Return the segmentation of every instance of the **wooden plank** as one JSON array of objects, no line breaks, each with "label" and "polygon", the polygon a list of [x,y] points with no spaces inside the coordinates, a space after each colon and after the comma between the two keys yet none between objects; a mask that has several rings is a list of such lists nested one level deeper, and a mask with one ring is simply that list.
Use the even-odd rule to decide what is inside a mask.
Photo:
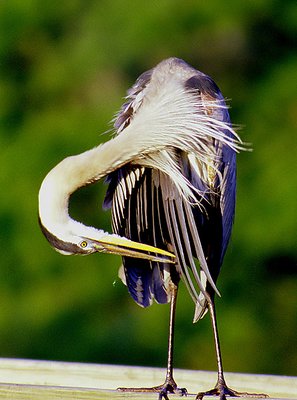
[{"label": "wooden plank", "polygon": [[[164,380],[165,373],[164,369],[157,368],[105,365],[78,363],[8,359],[0,359],[0,399],[26,399],[30,400],[67,399],[97,400],[106,399],[123,399],[132,398],[146,400],[158,399],[155,393],[123,393],[115,390],[118,386],[131,387],[148,387],[160,384]],[[293,377],[231,373],[226,373],[226,378],[229,385],[236,390],[257,393],[268,393],[272,399],[297,399],[297,377]],[[216,381],[216,372],[183,370],[177,369],[174,374],[179,385],[188,389],[190,398],[194,398],[197,392],[210,389]]]}]

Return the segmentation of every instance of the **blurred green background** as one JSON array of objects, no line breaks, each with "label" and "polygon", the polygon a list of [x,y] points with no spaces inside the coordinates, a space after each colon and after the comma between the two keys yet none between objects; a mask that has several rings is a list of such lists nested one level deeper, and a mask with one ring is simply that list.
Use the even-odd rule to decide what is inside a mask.
[{"label": "blurred green background", "polygon": [[[238,192],[236,220],[232,238],[219,281],[222,298],[217,300],[220,333],[225,367],[227,371],[297,375],[297,164],[297,4],[295,0],[199,1],[155,0],[151,1],[91,0],[38,1],[2,0],[0,4],[0,31],[1,67],[0,90],[1,134],[0,230],[1,240],[0,296],[0,356],[159,366],[166,366],[168,305],[141,309],[134,303],[117,277],[120,258],[115,256],[65,257],[52,250],[40,232],[37,220],[37,199],[39,187],[46,173],[66,156],[82,152],[110,138],[101,134],[111,128],[110,121],[121,105],[127,89],[141,73],[168,56],[177,56],[212,76],[231,103],[231,120],[240,126],[242,139],[253,144],[253,152],[241,153],[238,158]],[[183,287],[178,303],[175,366],[183,368],[215,370],[216,366],[211,328],[208,315],[196,325],[192,324],[194,306]],[[106,186],[102,183],[80,190],[71,198],[71,214],[77,219],[110,231],[110,213],[102,211],[101,204]]]}]

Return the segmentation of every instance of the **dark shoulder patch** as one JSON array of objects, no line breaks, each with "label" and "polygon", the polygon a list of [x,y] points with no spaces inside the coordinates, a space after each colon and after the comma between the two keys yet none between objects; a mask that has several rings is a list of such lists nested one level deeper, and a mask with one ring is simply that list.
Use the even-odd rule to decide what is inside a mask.
[{"label": "dark shoulder patch", "polygon": [[185,83],[185,88],[191,90],[196,90],[200,93],[208,94],[209,95],[216,98],[219,94],[220,96],[220,91],[218,87],[214,81],[208,76],[203,74],[199,75],[195,75],[188,79]]}]

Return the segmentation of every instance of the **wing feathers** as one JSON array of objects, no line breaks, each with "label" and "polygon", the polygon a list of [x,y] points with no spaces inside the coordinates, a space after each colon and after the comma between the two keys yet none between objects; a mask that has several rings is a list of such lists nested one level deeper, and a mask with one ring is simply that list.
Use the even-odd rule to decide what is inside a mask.
[{"label": "wing feathers", "polygon": [[[113,225],[113,229],[119,234],[140,242],[155,244],[157,247],[166,248],[165,240],[166,232],[160,229],[159,217],[164,222],[164,217],[158,203],[157,188],[153,185],[151,170],[147,169],[134,167],[128,168],[123,167],[118,175],[118,185],[114,185],[115,189],[112,206]],[[125,257],[123,257],[123,264],[128,290],[135,301],[140,305],[144,307],[150,306],[154,298],[158,303],[165,303],[169,301],[169,294],[167,290],[168,283],[165,276],[166,268],[169,272],[169,265]],[[154,210],[157,210],[156,216]]]},{"label": "wing feathers", "polygon": [[169,232],[172,244],[175,250],[176,256],[178,261],[177,266],[180,274],[183,278],[190,295],[195,303],[198,301],[198,295],[195,287],[191,279],[189,271],[187,267],[187,262],[184,253],[181,239],[179,233],[179,226],[176,217],[175,209],[173,201],[169,201],[168,207],[165,208],[167,221],[168,221]]}]

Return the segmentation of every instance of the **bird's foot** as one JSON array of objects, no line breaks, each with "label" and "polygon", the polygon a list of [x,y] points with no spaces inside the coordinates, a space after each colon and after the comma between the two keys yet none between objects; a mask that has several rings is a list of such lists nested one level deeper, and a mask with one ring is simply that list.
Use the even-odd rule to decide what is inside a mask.
[{"label": "bird's foot", "polygon": [[214,389],[204,392],[197,393],[196,400],[202,400],[204,396],[219,396],[220,400],[226,400],[226,396],[235,397],[245,397],[262,398],[266,398],[270,397],[266,394],[254,393],[243,392],[239,392],[228,387],[224,379],[219,379],[214,388]]},{"label": "bird's foot", "polygon": [[178,388],[175,382],[173,383],[175,384],[165,382],[164,384],[156,387],[157,390],[159,394],[159,399],[157,400],[163,400],[161,399],[168,400],[169,400],[168,395],[169,393],[176,394],[177,394],[181,396],[187,396],[188,393],[186,388]]},{"label": "bird's foot", "polygon": [[172,379],[166,380],[164,384],[161,385],[148,388],[120,388],[116,389],[119,391],[128,392],[151,392],[158,393],[159,395],[158,400],[169,400],[168,395],[169,394],[177,394],[181,396],[187,396],[188,393],[186,388],[178,388],[173,378]]}]

